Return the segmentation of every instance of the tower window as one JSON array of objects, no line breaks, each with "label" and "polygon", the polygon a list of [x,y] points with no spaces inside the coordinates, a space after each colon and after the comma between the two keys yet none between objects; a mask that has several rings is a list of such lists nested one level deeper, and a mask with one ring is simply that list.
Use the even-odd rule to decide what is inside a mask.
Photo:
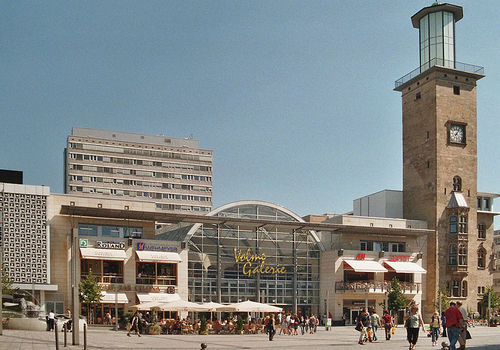
[{"label": "tower window", "polygon": [[459,176],[455,176],[453,179],[453,191],[457,191],[457,192],[461,191],[462,186],[462,182],[460,177]]},{"label": "tower window", "polygon": [[460,244],[458,247],[458,265],[465,266],[467,266],[467,248],[464,244]]},{"label": "tower window", "polygon": [[421,94],[419,91],[417,94],[416,92],[416,96],[415,99],[417,100],[421,99]]},{"label": "tower window", "polygon": [[430,168],[430,161],[427,161],[427,168]]},{"label": "tower window", "polygon": [[454,85],[453,88],[453,93],[456,95],[460,95],[460,86],[458,86]]},{"label": "tower window", "polygon": [[462,214],[459,218],[459,233],[466,233],[468,232],[467,227],[467,216],[463,215]]},{"label": "tower window", "polygon": [[483,224],[478,224],[478,238],[481,239],[485,239],[486,237],[485,225]]},{"label": "tower window", "polygon": [[455,216],[451,216],[449,222],[449,233],[457,233],[457,217]]},{"label": "tower window", "polygon": [[457,246],[456,244],[452,244],[449,246],[448,261],[448,265],[452,266],[456,266],[457,264]]},{"label": "tower window", "polygon": [[486,250],[483,248],[485,247],[482,247],[478,249],[477,254],[478,268],[483,269],[485,268],[485,264]]}]

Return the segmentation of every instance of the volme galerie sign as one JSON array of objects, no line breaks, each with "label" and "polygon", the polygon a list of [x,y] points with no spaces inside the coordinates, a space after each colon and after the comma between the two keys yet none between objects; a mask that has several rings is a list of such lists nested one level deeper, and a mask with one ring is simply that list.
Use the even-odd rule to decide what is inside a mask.
[{"label": "volme galerie sign", "polygon": [[177,252],[177,247],[152,245],[142,242],[138,242],[137,245],[137,250],[142,251],[154,251],[173,252]]},{"label": "volme galerie sign", "polygon": [[240,249],[234,248],[234,258],[236,263],[244,263],[243,268],[243,273],[250,277],[258,273],[265,274],[286,274],[286,268],[278,265],[274,266],[265,265],[266,260],[266,256],[264,253],[258,254],[252,253],[249,247],[245,253]]}]

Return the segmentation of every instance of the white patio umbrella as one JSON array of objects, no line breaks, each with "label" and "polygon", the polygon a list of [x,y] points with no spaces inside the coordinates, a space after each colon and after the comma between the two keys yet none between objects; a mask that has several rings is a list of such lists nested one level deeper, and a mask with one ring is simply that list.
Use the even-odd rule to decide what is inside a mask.
[{"label": "white patio umbrella", "polygon": [[159,308],[164,311],[176,311],[180,312],[181,311],[202,312],[206,312],[210,311],[210,309],[200,304],[195,303],[187,301],[180,299],[182,300],[178,300],[166,303],[160,303]]},{"label": "white patio umbrella", "polygon": [[149,311],[156,310],[160,310],[160,305],[161,303],[157,301],[148,301],[150,302],[146,302],[131,306],[132,309],[141,310],[151,310]]},{"label": "white patio umbrella", "polygon": [[277,313],[282,311],[282,308],[274,306],[267,304],[255,302],[248,300],[246,301],[227,305],[226,307],[231,309],[231,311],[238,312],[260,312]]}]

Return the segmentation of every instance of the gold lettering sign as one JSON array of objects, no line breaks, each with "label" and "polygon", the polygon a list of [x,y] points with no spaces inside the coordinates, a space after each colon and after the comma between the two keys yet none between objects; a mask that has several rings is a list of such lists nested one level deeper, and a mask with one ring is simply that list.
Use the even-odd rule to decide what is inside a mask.
[{"label": "gold lettering sign", "polygon": [[236,263],[244,263],[243,268],[243,273],[250,277],[258,273],[265,274],[286,274],[286,268],[277,264],[276,266],[271,266],[265,265],[266,259],[265,253],[258,254],[252,253],[250,247],[244,252],[240,249],[234,248],[234,257]]}]

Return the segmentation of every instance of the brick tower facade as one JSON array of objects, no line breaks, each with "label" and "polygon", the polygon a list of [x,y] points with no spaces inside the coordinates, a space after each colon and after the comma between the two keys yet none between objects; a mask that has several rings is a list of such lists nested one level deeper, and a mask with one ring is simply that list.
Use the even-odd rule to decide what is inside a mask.
[{"label": "brick tower facade", "polygon": [[[485,257],[491,253],[492,234],[478,240],[477,187],[477,137],[476,82],[484,76],[482,67],[462,64],[455,61],[455,23],[462,18],[462,7],[448,4],[437,4],[421,10],[412,17],[413,26],[420,31],[420,68],[397,81],[395,90],[402,92],[403,160],[403,217],[409,219],[427,220],[429,229],[436,230],[435,234],[428,237],[425,258],[427,272],[422,312],[426,318],[434,312],[440,290],[447,289],[452,297],[463,301],[465,307],[472,311],[477,311],[480,296],[477,292],[477,286],[491,285],[492,278]],[[492,217],[488,228],[492,230]]]}]

